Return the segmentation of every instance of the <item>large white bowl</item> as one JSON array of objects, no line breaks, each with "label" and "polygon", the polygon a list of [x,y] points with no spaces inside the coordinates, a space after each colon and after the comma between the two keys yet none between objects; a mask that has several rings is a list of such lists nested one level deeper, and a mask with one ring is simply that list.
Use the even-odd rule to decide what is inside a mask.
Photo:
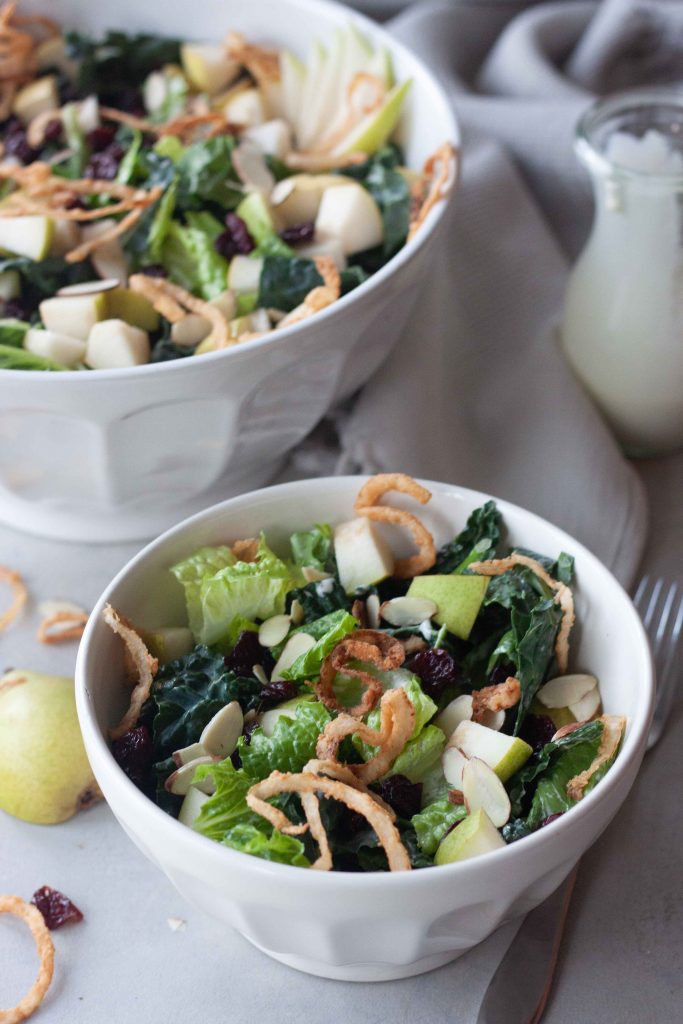
[{"label": "large white bowl", "polygon": [[[645,749],[653,696],[652,666],[646,636],[629,598],[606,568],[585,548],[551,524],[506,502],[499,502],[512,543],[554,555],[565,549],[576,557],[578,626],[572,639],[571,665],[597,674],[606,711],[629,716],[624,746],[606,778],[565,816],[519,843],[468,862],[398,874],[327,874],[266,862],[231,850],[195,833],[161,811],[130,782],[112,758],[105,736],[126,705],[121,644],[100,618],[107,601],[141,626],[184,622],[181,588],[168,573],[168,567],[203,545],[228,542],[263,530],[277,549],[293,531],[313,523],[349,519],[361,478],[347,477],[284,484],[227,501],[190,519],[145,548],[111,583],[93,611],[80,648],[77,669],[77,702],[81,726],[92,767],[109,805],[131,838],[188,900],[233,927],[264,952],[289,965],[320,976],[350,980],[385,980],[417,974],[446,963],[485,938],[502,923],[535,907],[560,884],[579,858],[609,824],[632,786]],[[486,496],[451,485],[426,483],[435,496],[421,515],[440,543],[449,540]]]},{"label": "large white bowl", "polygon": [[[109,541],[149,537],[215,501],[266,483],[274,474],[289,450],[310,431],[335,402],[353,393],[377,369],[393,347],[418,296],[447,203],[441,202],[413,240],[363,286],[306,322],[245,346],[196,358],[123,370],[58,373],[0,370],[0,520],[21,529],[66,540]],[[353,22],[377,44],[390,48],[398,78],[414,80],[399,130],[409,166],[417,168],[441,142],[458,142],[458,130],[447,98],[423,64],[377,25],[347,7],[324,0],[204,0],[189,11],[186,0],[144,4],[136,0],[90,3],[79,0],[33,0],[25,9],[41,10],[80,30],[98,32],[109,27],[219,40],[230,27],[261,41],[285,46],[303,55],[314,37],[329,39],[337,26]]]}]

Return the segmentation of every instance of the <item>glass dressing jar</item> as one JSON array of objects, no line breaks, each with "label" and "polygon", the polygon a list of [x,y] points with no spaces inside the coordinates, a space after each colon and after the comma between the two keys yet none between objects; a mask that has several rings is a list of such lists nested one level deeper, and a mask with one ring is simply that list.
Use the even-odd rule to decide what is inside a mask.
[{"label": "glass dressing jar", "polygon": [[683,447],[683,92],[643,89],[613,96],[594,105],[579,122],[575,146],[577,154],[591,175],[596,205],[592,233],[570,276],[562,326],[562,345],[568,361],[598,405],[626,451],[633,455],[655,455]]}]

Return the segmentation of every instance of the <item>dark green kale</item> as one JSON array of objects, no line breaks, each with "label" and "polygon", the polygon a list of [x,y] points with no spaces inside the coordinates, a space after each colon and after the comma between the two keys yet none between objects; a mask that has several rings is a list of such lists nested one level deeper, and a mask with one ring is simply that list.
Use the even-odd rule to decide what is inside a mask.
[{"label": "dark green kale", "polygon": [[396,146],[389,145],[383,148],[362,165],[345,168],[343,174],[357,179],[371,194],[379,206],[383,223],[383,240],[382,245],[364,255],[364,269],[372,271],[387,262],[405,243],[408,234],[410,215],[410,191],[406,177],[398,169],[402,161],[402,155]]},{"label": "dark green kale", "polygon": [[443,546],[438,552],[436,562],[430,573],[449,574],[467,568],[464,562],[494,558],[501,534],[501,515],[493,501],[488,501],[481,507],[473,511],[469,517],[465,528],[453,541]]},{"label": "dark green kale", "polygon": [[68,55],[78,63],[76,86],[81,97],[95,92],[102,103],[115,103],[130,95],[131,89],[138,89],[150,73],[168,64],[178,64],[180,60],[180,40],[147,34],[130,34],[110,29],[100,41],[82,33],[71,31],[65,34]]},{"label": "dark green kale", "polygon": [[273,255],[264,258],[260,279],[258,307],[277,309],[287,313],[300,304],[312,289],[323,285],[323,280],[312,260]]}]

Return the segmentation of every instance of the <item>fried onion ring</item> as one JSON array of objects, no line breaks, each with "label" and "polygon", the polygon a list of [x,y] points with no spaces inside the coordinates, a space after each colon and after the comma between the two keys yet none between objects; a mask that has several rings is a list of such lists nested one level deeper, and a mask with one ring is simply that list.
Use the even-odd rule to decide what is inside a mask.
[{"label": "fried onion ring", "polygon": [[380,706],[381,712],[380,729],[376,730],[358,719],[343,713],[328,724],[318,739],[316,750],[317,757],[323,762],[336,761],[339,745],[346,736],[358,734],[364,742],[373,747],[379,747],[377,754],[364,764],[346,766],[359,780],[367,785],[384,776],[410,739],[415,725],[415,710],[403,688],[386,690],[382,697]]},{"label": "fried onion ring", "polygon": [[[374,707],[382,693],[381,681],[361,668],[349,667],[348,662],[354,660],[371,663],[381,670],[397,668],[404,662],[405,654],[402,646],[399,641],[379,631],[359,629],[355,631],[337,644],[323,662],[319,680],[315,685],[316,694],[320,700],[328,709],[344,713],[355,718],[361,718]],[[366,688],[360,703],[348,709],[338,701],[334,692],[333,685],[338,672],[359,679]]]},{"label": "fried onion ring", "polygon": [[250,563],[256,561],[258,554],[260,541],[256,538],[246,538],[234,542],[231,547],[232,554],[240,561]]},{"label": "fried onion ring", "polygon": [[0,566],[0,582],[4,582],[11,588],[12,594],[12,604],[0,616],[0,632],[7,628],[20,612],[25,605],[28,599],[28,591],[21,575],[16,571],[4,566]]},{"label": "fried onion ring", "polygon": [[[426,161],[423,169],[421,184],[418,195],[421,201],[415,204],[416,208],[412,213],[407,240],[410,241],[425,221],[428,215],[438,202],[447,198],[455,186],[459,170],[458,150],[450,143],[443,143]],[[416,198],[415,191],[412,198]]]},{"label": "fried onion ring", "polygon": [[65,255],[65,260],[70,263],[81,262],[91,255],[91,253],[101,246],[110,242],[126,232],[135,225],[142,215],[143,210],[139,207],[132,210],[113,226],[105,231],[82,243]]},{"label": "fried onion ring", "polygon": [[392,821],[396,821],[396,814],[392,807],[382,799],[380,795],[368,789],[367,785],[359,779],[350,766],[346,765],[335,760],[328,760],[312,759],[305,765],[303,770],[320,776],[323,775],[341,782],[369,795],[390,817]]},{"label": "fried onion ring", "polygon": [[154,677],[158,668],[158,660],[151,655],[140,636],[128,621],[121,616],[111,605],[107,605],[103,612],[103,618],[115,634],[123,640],[127,654],[127,667],[137,682],[131,694],[129,707],[121,720],[109,733],[111,739],[119,739],[137,724],[142,707],[150,695]]},{"label": "fried onion ring", "polygon": [[[81,638],[89,617],[86,612],[63,611],[57,611],[43,619],[39,626],[37,633],[37,640],[44,644],[55,644],[70,640]],[[61,626],[62,628],[54,629]]]},{"label": "fried onion ring", "polygon": [[281,76],[280,67],[280,56],[278,50],[270,50],[247,41],[241,33],[230,31],[226,37],[225,44],[229,57],[247,69],[259,85],[266,85],[279,81]]},{"label": "fried onion ring", "polygon": [[[390,870],[411,870],[410,857],[401,841],[399,832],[389,816],[369,795],[339,781],[306,772],[293,774],[273,771],[270,776],[251,787],[246,796],[247,803],[251,810],[271,821],[270,811],[277,809],[267,804],[267,800],[281,793],[318,794],[344,803],[347,807],[363,816],[374,831],[387,856]],[[320,856],[312,867],[329,871],[326,849],[322,847]],[[288,828],[297,828],[288,821]]]},{"label": "fried onion ring", "polygon": [[521,685],[518,679],[510,675],[504,682],[472,691],[472,720],[480,723],[486,718],[486,712],[494,712],[511,708],[518,704],[521,697]]},{"label": "fried onion ring", "polygon": [[606,763],[613,758],[619,747],[626,723],[626,718],[622,716],[603,715],[597,720],[603,722],[603,731],[596,756],[588,769],[573,777],[567,784],[566,790],[569,798],[577,801],[582,799],[587,785],[598,770]]},{"label": "fried onion ring", "polygon": [[196,297],[189,291],[165,279],[153,278],[143,274],[135,274],[130,277],[128,287],[144,295],[161,314],[173,322],[183,318],[188,313],[196,313],[208,320],[212,326],[212,330],[203,343],[211,342],[214,350],[220,349],[235,344],[235,339],[230,338],[227,319],[218,307]]},{"label": "fried onion ring", "polygon": [[569,649],[569,636],[575,620],[573,595],[571,589],[565,584],[552,578],[542,565],[531,557],[516,552],[504,558],[474,562],[468,567],[470,571],[478,575],[491,576],[501,575],[517,565],[522,565],[534,572],[545,585],[555,593],[555,602],[560,606],[562,613],[562,621],[555,641],[555,653],[560,672],[567,672]]},{"label": "fried onion ring", "polygon": [[30,990],[14,1008],[0,1011],[0,1024],[19,1024],[29,1018],[41,1004],[51,983],[54,970],[54,945],[43,916],[35,906],[16,896],[0,895],[0,914],[8,913],[22,919],[28,926],[33,936],[40,961],[40,966],[37,978]]},{"label": "fried onion ring", "polygon": [[354,505],[356,513],[377,522],[387,522],[407,527],[410,531],[416,544],[420,550],[418,554],[396,561],[393,575],[398,578],[409,578],[420,575],[433,566],[436,560],[436,551],[433,536],[416,516],[404,510],[377,504],[388,491],[397,491],[410,495],[423,505],[431,499],[431,493],[406,473],[386,473],[373,476],[361,487]]}]

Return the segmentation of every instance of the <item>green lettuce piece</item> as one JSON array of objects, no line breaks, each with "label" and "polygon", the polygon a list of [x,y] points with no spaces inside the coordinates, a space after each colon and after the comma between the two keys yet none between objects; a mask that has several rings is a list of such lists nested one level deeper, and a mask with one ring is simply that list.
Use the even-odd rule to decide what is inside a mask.
[{"label": "green lettuce piece", "polygon": [[202,806],[200,813],[193,823],[193,829],[213,840],[223,841],[227,831],[238,825],[245,825],[257,828],[269,828],[265,820],[251,811],[246,802],[246,794],[256,780],[248,776],[244,769],[235,769],[229,758],[221,762],[211,765],[201,765],[195,770],[194,781],[199,782],[211,775],[217,790]]},{"label": "green lettuce piece", "polygon": [[0,319],[0,344],[7,347],[20,348],[23,346],[25,337],[27,332],[30,328],[30,323],[11,318]]},{"label": "green lettuce piece", "polygon": [[311,679],[319,676],[323,660],[332,650],[338,642],[358,627],[358,621],[346,611],[336,611],[312,623],[305,625],[294,631],[306,633],[317,639],[315,645],[305,652],[287,669],[282,672],[283,677],[290,680]]},{"label": "green lettuce piece", "polygon": [[204,620],[201,605],[202,583],[223,568],[236,564],[237,560],[228,546],[202,548],[181,562],[171,567],[170,571],[184,587],[190,629],[198,642],[202,631]]},{"label": "green lettuce piece", "polygon": [[266,777],[274,770],[285,772],[299,772],[309,760],[315,757],[316,745],[320,734],[331,719],[331,715],[319,701],[300,703],[293,719],[285,715],[278,718],[271,736],[266,737],[260,728],[255,729],[248,744],[242,736],[238,742],[238,750],[244,769],[252,778],[260,780]]},{"label": "green lettuce piece", "polygon": [[47,358],[38,356],[23,349],[8,345],[0,344],[0,369],[33,370],[64,371],[67,367]]},{"label": "green lettuce piece", "polygon": [[303,567],[312,567],[324,572],[330,555],[332,544],[332,528],[327,524],[316,524],[312,530],[304,532],[298,532],[293,534],[290,539],[293,557],[296,564]]},{"label": "green lettuce piece", "polygon": [[[404,689],[415,711],[415,724],[411,737],[411,741],[417,738],[437,711],[437,704],[422,690],[418,678],[404,669],[381,671],[374,669],[370,666],[363,666],[367,672],[382,681],[384,690],[400,688]],[[353,741],[356,748],[366,762],[377,753],[377,748],[368,746],[354,733]],[[372,729],[380,730],[381,709],[378,705],[367,717],[367,723]],[[348,703],[346,688],[343,684],[341,690],[344,695],[342,703]],[[356,696],[351,687],[348,687],[348,696],[353,700]],[[335,691],[339,697],[339,690],[335,686]],[[354,683],[357,681],[351,678],[349,682]]]},{"label": "green lettuce piece", "polygon": [[[500,536],[501,515],[493,501],[489,501],[472,512],[468,519],[464,530],[451,542],[445,545],[439,550],[435,565],[429,572],[440,574],[447,574],[463,571],[471,560],[479,559],[483,560],[494,557]],[[476,556],[472,557],[476,551]]]},{"label": "green lettuce piece", "polygon": [[172,223],[172,218],[175,207],[176,197],[176,183],[172,182],[166,190],[158,202],[150,223],[147,241],[147,260],[152,263],[161,263],[164,243]]},{"label": "green lettuce piece", "polygon": [[176,165],[179,180],[178,201],[181,208],[185,210],[193,209],[200,210],[204,208],[207,201],[218,204],[221,208],[230,209],[236,208],[242,197],[242,192],[232,187],[229,183],[237,178],[232,166],[231,156],[235,143],[232,137],[224,135],[194,143],[185,148]]},{"label": "green lettuce piece", "polygon": [[228,263],[214,248],[214,236],[197,227],[181,225],[172,220],[168,225],[161,249],[161,261],[173,282],[207,300],[213,299],[226,289]]},{"label": "green lettuce piece", "polygon": [[238,824],[227,831],[222,840],[223,844],[231,848],[247,854],[268,860],[300,867],[310,867],[310,862],[305,855],[303,842],[293,836],[285,835],[273,828],[271,835],[265,835],[256,825],[244,824]]},{"label": "green lettuce piece", "polygon": [[[572,778],[588,769],[597,755],[602,731],[602,722],[588,723],[600,726],[599,735],[592,739],[586,738],[582,741],[561,749],[559,756],[555,757],[550,767],[539,777],[527,819],[527,823],[532,829],[538,827],[549,815],[565,812],[577,802],[567,794],[567,785]],[[598,780],[594,776],[590,781],[594,786]],[[600,775],[601,778],[608,766],[605,766]]]},{"label": "green lettuce piece", "polygon": [[411,782],[420,782],[439,765],[441,756],[446,743],[446,737],[442,730],[433,725],[427,725],[417,737],[410,740],[387,774],[388,776],[398,774],[406,776]]},{"label": "green lettuce piece", "polygon": [[134,129],[130,140],[127,144],[127,150],[119,165],[118,171],[116,177],[117,183],[124,184],[128,184],[132,179],[134,175],[138,158],[142,145],[143,138],[142,134],[139,130]]},{"label": "green lettuce piece", "polygon": [[258,632],[259,625],[241,615],[237,615],[230,624],[226,632],[223,646],[227,651],[231,651],[241,633],[246,631],[253,632]]},{"label": "green lettuce piece", "polygon": [[419,847],[425,854],[434,855],[439,844],[453,824],[463,819],[468,813],[463,805],[453,805],[446,799],[442,799],[430,804],[417,814],[412,817],[411,822],[415,830]]},{"label": "green lettuce piece", "polygon": [[169,136],[162,136],[154,145],[154,150],[158,155],[168,158],[174,165],[177,164],[183,155],[186,147],[182,144],[177,136],[167,135]]},{"label": "green lettuce piece", "polygon": [[79,121],[76,103],[66,103],[62,109],[62,122],[66,145],[70,153],[68,164],[65,169],[68,177],[75,179],[81,178],[89,155],[89,151],[84,132]]}]

